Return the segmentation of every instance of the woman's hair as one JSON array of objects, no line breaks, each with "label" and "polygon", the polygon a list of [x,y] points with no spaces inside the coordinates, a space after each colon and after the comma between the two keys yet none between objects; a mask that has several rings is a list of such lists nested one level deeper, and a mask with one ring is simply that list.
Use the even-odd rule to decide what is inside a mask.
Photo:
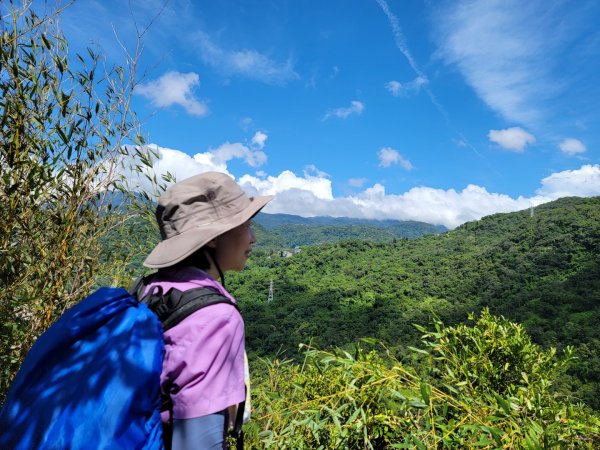
[{"label": "woman's hair", "polygon": [[213,249],[209,247],[205,246],[199,249],[183,260],[176,264],[176,266],[183,267],[188,266],[192,266],[200,269],[206,271],[210,269],[211,265],[211,259],[207,254],[207,252],[211,252]]},{"label": "woman's hair", "polygon": [[174,267],[188,267],[190,266],[198,268],[205,271],[209,270],[213,264],[217,270],[220,277],[222,286],[225,287],[225,278],[220,266],[217,261],[214,248],[206,246],[204,246],[183,260],[173,266]]}]

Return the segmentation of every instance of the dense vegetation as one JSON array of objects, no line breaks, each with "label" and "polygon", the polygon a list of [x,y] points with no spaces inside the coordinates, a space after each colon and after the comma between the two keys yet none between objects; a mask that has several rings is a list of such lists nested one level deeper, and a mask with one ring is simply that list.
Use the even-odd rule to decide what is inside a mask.
[{"label": "dense vegetation", "polygon": [[[141,175],[150,164],[150,156],[142,146],[124,146],[125,142],[141,144],[135,117],[129,109],[129,97],[134,87],[135,54],[127,57],[128,68],[107,66],[102,56],[91,49],[84,55],[70,55],[67,43],[57,25],[58,12],[38,17],[29,2],[19,5],[0,4],[0,206],[0,402],[4,398],[8,385],[32,343],[67,307],[85,296],[99,278],[107,283],[121,283],[130,276],[122,263],[138,252],[128,235],[132,218],[140,217],[150,203],[148,197],[133,197],[128,208],[112,215],[113,202],[109,193],[119,190],[130,197],[125,173]],[[106,236],[118,232],[122,238],[109,246],[104,245]],[[147,184],[160,188],[159,180],[149,179]]]},{"label": "dense vegetation", "polygon": [[414,221],[376,220],[344,218],[322,217],[305,218],[297,216],[282,214],[267,214],[261,213],[255,218],[258,240],[257,249],[264,250],[280,250],[285,247],[289,249],[299,246],[313,245],[338,242],[342,240],[365,240],[377,242],[391,242],[399,238],[415,238],[430,234],[446,231],[445,227]]},{"label": "dense vegetation", "polygon": [[[291,233],[275,234],[266,223],[257,227],[265,247],[254,254],[246,271],[228,277],[228,285],[242,303],[252,357],[254,420],[247,427],[247,448],[457,448],[599,448],[600,418],[577,401],[574,394],[598,409],[600,339],[598,328],[599,290],[600,199],[571,198],[538,207],[532,215],[529,211],[488,217],[443,234],[382,242],[352,240],[309,247],[289,258],[265,250],[289,247]],[[11,5],[2,10],[0,70],[0,254],[0,402],[32,341],[67,308],[99,284],[127,284],[140,270],[140,261],[158,238],[148,209],[164,185],[149,170],[152,155],[145,153],[142,143],[128,100],[135,83],[136,54],[127,55],[126,67],[104,68],[101,56],[91,50],[87,55],[71,55],[54,17],[37,17],[28,3],[21,7]],[[360,237],[373,237],[363,223],[319,223],[303,238],[326,234],[323,227],[339,226],[335,241],[361,226]],[[155,194],[131,194],[127,174],[145,177]],[[122,191],[129,201],[114,202],[114,191]],[[274,301],[267,303],[270,280],[274,285]],[[297,354],[299,343],[310,345]]]},{"label": "dense vegetation", "polygon": [[485,309],[471,326],[445,327],[437,320],[432,331],[423,330],[423,347],[412,349],[419,359],[408,366],[387,352],[366,352],[358,345],[351,351],[305,349],[303,364],[295,364],[289,360],[264,360],[262,366],[263,374],[255,378],[255,419],[247,429],[249,448],[311,449],[315,448],[390,449],[478,448],[499,449],[597,448],[600,443],[600,421],[577,406],[570,405],[550,391],[552,382],[570,357],[570,348],[558,359],[553,349],[544,351],[531,342],[522,326],[491,315]]},{"label": "dense vegetation", "polygon": [[[600,329],[596,326],[600,321],[600,198],[564,198],[526,211],[490,216],[447,233],[388,243],[349,241],[307,248],[290,258],[263,255],[253,258],[247,270],[237,276],[231,276],[227,283],[243,304],[250,350],[261,356],[283,351],[292,356],[299,343],[311,342],[322,347],[351,344],[359,337],[374,337],[383,340],[401,359],[407,356],[406,345],[418,345],[419,335],[411,324],[427,324],[434,313],[451,326],[465,321],[469,313],[489,306],[490,311],[524,324],[534,341],[544,347],[575,345],[577,358],[561,381],[564,388],[596,409],[600,408]],[[273,303],[266,302],[271,279],[274,287]]]}]

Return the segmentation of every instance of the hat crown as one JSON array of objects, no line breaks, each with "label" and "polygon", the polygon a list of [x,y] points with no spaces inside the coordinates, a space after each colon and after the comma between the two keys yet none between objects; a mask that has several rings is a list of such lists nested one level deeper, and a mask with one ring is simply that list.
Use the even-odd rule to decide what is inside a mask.
[{"label": "hat crown", "polygon": [[207,172],[189,178],[173,185],[159,198],[156,213],[156,217],[161,233],[162,239],[150,253],[144,262],[145,267],[164,268],[177,264],[215,238],[244,223],[260,211],[273,197],[269,196],[248,197],[232,178],[226,174],[215,172]]},{"label": "hat crown", "polygon": [[172,186],[159,198],[156,217],[161,233],[162,239],[167,239],[195,227],[215,224],[236,214],[247,208],[251,201],[233,179],[225,174],[214,172],[194,176]]}]

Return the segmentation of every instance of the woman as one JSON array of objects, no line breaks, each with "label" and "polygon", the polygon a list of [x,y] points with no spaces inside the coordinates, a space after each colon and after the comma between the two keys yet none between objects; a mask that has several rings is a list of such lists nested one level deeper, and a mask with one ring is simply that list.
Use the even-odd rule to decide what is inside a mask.
[{"label": "woman", "polygon": [[[221,173],[209,172],[189,178],[170,187],[159,199],[156,214],[162,240],[145,259],[144,266],[158,269],[148,286],[148,291],[160,286],[165,293],[172,288],[182,291],[199,287],[211,288],[235,302],[224,286],[224,271],[243,269],[256,239],[249,222],[273,196],[248,197],[230,176]],[[171,411],[163,413],[163,422],[172,422],[172,449],[225,449],[225,431],[236,416],[235,408],[246,400],[247,365],[244,340],[244,323],[237,309],[231,304],[222,303],[205,307],[191,314],[180,323],[165,332],[165,354],[161,379],[161,389],[171,403]]]}]

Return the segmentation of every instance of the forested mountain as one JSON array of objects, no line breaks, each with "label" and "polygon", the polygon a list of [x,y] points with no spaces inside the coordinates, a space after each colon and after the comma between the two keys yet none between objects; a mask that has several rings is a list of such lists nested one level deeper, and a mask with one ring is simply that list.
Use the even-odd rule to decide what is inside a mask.
[{"label": "forested mountain", "polygon": [[[246,448],[257,449],[514,449],[600,449],[600,416],[577,402],[582,399],[600,411],[599,267],[600,199],[570,198],[518,213],[492,216],[448,232],[408,240],[387,234],[394,223],[272,217],[280,222],[255,224],[260,243],[244,272],[227,274],[227,288],[237,296],[246,321],[252,383],[252,420],[245,426]],[[101,285],[126,286],[143,272],[142,261],[160,238],[153,216],[153,199],[173,181],[168,175],[153,177],[151,169],[158,155],[144,143],[137,120],[129,108],[137,57],[105,72],[105,56],[96,49],[81,53],[73,66],[68,43],[60,31],[60,12],[43,14],[12,4],[2,18],[2,102],[0,112],[5,140],[0,159],[9,169],[1,171],[0,209],[0,249],[0,403],[5,401],[10,385],[34,341],[68,309]],[[127,173],[145,176],[149,193],[132,193]],[[563,374],[572,350],[554,352],[550,345],[561,347],[571,343],[579,354],[567,375]],[[303,247],[301,253],[271,251],[326,240],[327,244]],[[491,314],[486,308],[525,324],[539,347],[521,325]],[[363,336],[380,338],[386,348],[373,339],[357,341]],[[400,235],[414,238],[422,231]],[[425,227],[425,234],[440,230]]]},{"label": "forested mountain", "polygon": [[[406,357],[406,345],[414,345],[420,336],[412,324],[427,324],[433,313],[449,325],[465,321],[469,312],[489,307],[491,312],[524,324],[534,341],[545,347],[574,345],[579,355],[563,382],[595,408],[600,407],[600,304],[600,197],[592,198],[565,198],[520,212],[489,216],[445,233],[426,236],[418,239],[383,243],[348,241],[305,248],[303,252],[288,258],[264,255],[252,258],[246,271],[229,277],[228,286],[240,300],[246,320],[249,349],[257,354],[269,355],[284,351],[291,356],[300,342],[312,342],[321,346],[344,345],[366,336],[382,339],[401,357]],[[267,302],[270,280],[273,280],[273,302]]]},{"label": "forested mountain", "polygon": [[350,239],[380,242],[391,242],[395,239],[404,238],[414,238],[446,231],[445,227],[414,221],[378,220],[325,217],[318,217],[306,218],[298,216],[283,214],[271,214],[261,213],[255,217],[254,221],[256,225],[258,238],[257,249],[273,249],[292,248],[296,246],[312,245],[337,242]]}]

